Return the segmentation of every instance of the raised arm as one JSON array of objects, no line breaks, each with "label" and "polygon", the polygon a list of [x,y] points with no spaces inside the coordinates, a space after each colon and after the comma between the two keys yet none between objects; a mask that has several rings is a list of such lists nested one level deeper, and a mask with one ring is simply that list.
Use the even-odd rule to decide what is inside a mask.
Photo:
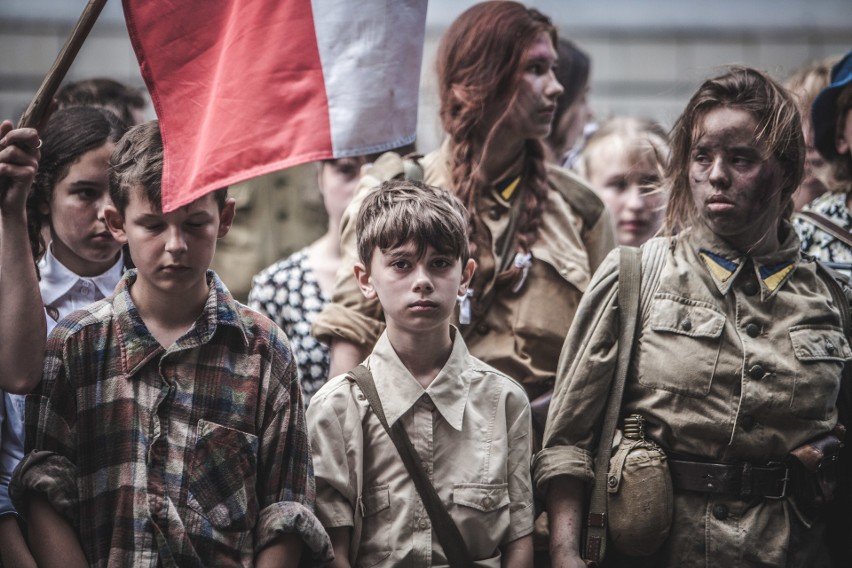
[{"label": "raised arm", "polygon": [[41,378],[46,334],[46,322],[27,230],[26,199],[38,167],[40,139],[35,129],[13,129],[10,121],[4,121],[0,126],[0,338],[0,388],[13,393],[23,394],[33,389]]}]

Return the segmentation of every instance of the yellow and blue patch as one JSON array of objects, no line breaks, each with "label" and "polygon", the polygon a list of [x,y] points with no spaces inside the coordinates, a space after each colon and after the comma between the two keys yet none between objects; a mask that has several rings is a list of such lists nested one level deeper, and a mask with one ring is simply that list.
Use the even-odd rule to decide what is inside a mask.
[{"label": "yellow and blue patch", "polygon": [[496,184],[496,189],[503,200],[510,201],[514,194],[521,180],[520,176],[504,180]]},{"label": "yellow and blue patch", "polygon": [[723,284],[727,282],[738,270],[740,263],[740,259],[732,260],[726,258],[711,252],[705,249],[699,249],[699,255],[705,263],[712,274]]},{"label": "yellow and blue patch", "polygon": [[786,261],[770,266],[760,266],[759,271],[760,277],[766,287],[770,293],[774,292],[786,279],[795,268],[795,262],[791,261]]},{"label": "yellow and blue patch", "polygon": [[[727,292],[729,280],[737,273],[742,263],[743,258],[729,259],[705,249],[699,249],[699,255],[711,273],[723,287],[723,293]],[[795,268],[797,262],[788,260],[772,265],[758,265],[757,272],[762,283],[769,295],[775,292],[786,280]]]}]

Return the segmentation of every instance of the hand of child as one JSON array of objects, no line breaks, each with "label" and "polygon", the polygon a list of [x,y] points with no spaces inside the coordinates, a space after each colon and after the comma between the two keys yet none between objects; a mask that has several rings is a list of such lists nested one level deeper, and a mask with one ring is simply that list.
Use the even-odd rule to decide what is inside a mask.
[{"label": "hand of child", "polygon": [[14,129],[12,123],[7,120],[0,123],[0,211],[4,214],[23,213],[27,196],[38,168],[38,163],[41,156],[40,149],[41,141],[36,130],[31,128]]}]

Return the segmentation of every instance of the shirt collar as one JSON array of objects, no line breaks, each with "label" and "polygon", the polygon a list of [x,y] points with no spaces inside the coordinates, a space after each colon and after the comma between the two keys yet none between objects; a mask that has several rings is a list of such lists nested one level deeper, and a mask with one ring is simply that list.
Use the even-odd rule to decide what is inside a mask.
[{"label": "shirt collar", "polygon": [[790,223],[785,220],[782,224],[781,232],[785,235],[778,249],[770,254],[759,256],[751,256],[735,250],[722,239],[701,223],[690,230],[689,237],[693,247],[721,293],[725,296],[746,265],[755,272],[756,280],[760,284],[762,300],[766,300],[773,296],[789,279],[800,261],[800,242]]},{"label": "shirt collar", "polygon": [[457,431],[461,431],[465,408],[470,390],[470,375],[466,372],[471,366],[469,362],[470,356],[460,333],[453,326],[451,330],[453,337],[453,346],[451,354],[444,366],[426,390],[423,388],[400,360],[389,340],[386,332],[380,337],[369,359],[369,364],[381,401],[388,425],[391,426],[424,396],[431,400],[446,422]]},{"label": "shirt collar", "polygon": [[[123,370],[126,378],[130,378],[155,356],[165,351],[149,331],[139,314],[130,294],[130,289],[137,277],[137,271],[132,269],[127,271],[116,288],[113,301],[116,331],[122,347],[122,358]],[[210,341],[220,326],[227,326],[236,330],[243,345],[247,346],[248,342],[236,302],[214,271],[208,270],[206,279],[210,285],[207,301],[201,313],[193,326],[168,349],[169,353],[200,346]]]},{"label": "shirt collar", "polygon": [[106,297],[113,294],[116,284],[120,279],[124,270],[124,264],[123,251],[119,256],[115,264],[104,272],[94,277],[81,277],[62,264],[52,252],[52,246],[48,246],[45,254],[38,264],[41,277],[40,287],[43,303],[50,306],[66,294],[81,280],[89,281]]}]

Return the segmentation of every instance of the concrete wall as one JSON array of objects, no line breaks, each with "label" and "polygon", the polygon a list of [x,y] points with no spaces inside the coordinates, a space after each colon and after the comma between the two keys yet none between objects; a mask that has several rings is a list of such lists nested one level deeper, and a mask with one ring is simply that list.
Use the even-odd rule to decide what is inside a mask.
[{"label": "concrete wall", "polygon": [[[700,81],[724,64],[738,63],[759,67],[782,79],[806,61],[848,51],[852,46],[852,4],[847,0],[717,0],[711,3],[688,0],[603,0],[597,1],[559,0],[540,0],[527,2],[551,16],[561,32],[590,54],[593,64],[591,102],[599,118],[620,114],[644,115],[670,125]],[[82,0],[1,0],[0,5],[0,117],[17,117],[36,89],[86,2]],[[102,74],[142,87],[142,82],[124,25],[120,1],[110,0],[68,76],[73,80]],[[460,12],[476,2],[453,0],[431,0],[429,6],[418,133],[421,151],[428,151],[440,142],[440,128],[436,116],[437,103],[434,90],[434,53],[443,30]],[[203,14],[199,14],[199,25],[203,25]]]},{"label": "concrete wall", "polygon": [[[615,114],[639,115],[657,119],[669,127],[701,80],[723,64],[738,63],[759,67],[782,79],[804,62],[852,49],[852,3],[848,0],[717,0],[712,3],[687,0],[541,0],[528,2],[553,18],[562,33],[573,40],[592,57],[591,102],[599,120]],[[242,298],[246,297],[249,275],[316,238],[323,232],[322,209],[315,187],[315,169],[306,166],[247,182],[255,199],[277,199],[277,220],[271,220],[259,231],[247,204],[236,219],[247,227],[237,227],[220,246],[216,261],[226,283]],[[86,3],[85,0],[0,0],[0,118],[18,118],[38,87]],[[105,75],[140,87],[144,86],[126,32],[120,0],[110,0],[67,77],[71,80]],[[439,145],[441,136],[434,85],[434,57],[440,37],[453,18],[475,2],[455,0],[430,0],[418,123],[418,149],[424,153]],[[246,190],[237,187],[233,193],[238,197]],[[262,246],[249,238],[262,238]],[[204,25],[202,12],[197,25]]]}]

